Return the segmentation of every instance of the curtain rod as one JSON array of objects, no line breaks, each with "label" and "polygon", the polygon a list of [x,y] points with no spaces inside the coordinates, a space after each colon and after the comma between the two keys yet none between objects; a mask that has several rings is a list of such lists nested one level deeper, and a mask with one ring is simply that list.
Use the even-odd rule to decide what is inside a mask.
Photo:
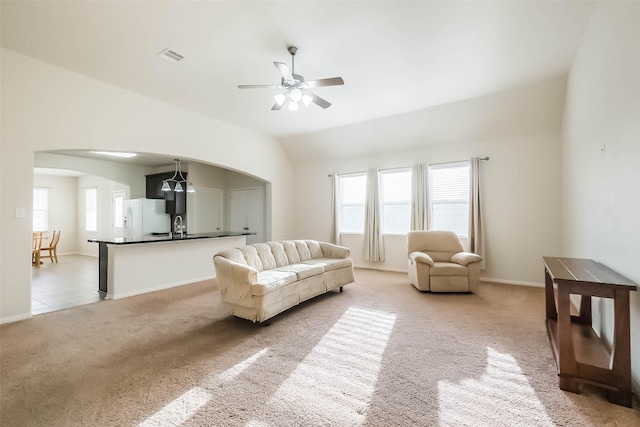
[{"label": "curtain rod", "polygon": [[[465,160],[461,160],[457,161],[444,162],[436,163],[430,163],[427,165],[437,165],[454,163],[458,163],[463,161]],[[367,171],[360,171],[358,172],[338,173],[336,173],[336,175],[354,174],[367,173]],[[487,157],[479,158],[479,160],[483,161],[487,161],[491,158]],[[329,174],[328,177],[332,177],[334,174]],[[393,168],[391,169],[395,169],[397,168]]]},{"label": "curtain rod", "polygon": [[[429,166],[434,165],[438,165],[454,163],[459,163],[464,161],[466,160],[460,160],[456,161],[443,162],[435,163],[430,163],[428,164]],[[484,158],[479,158],[479,160],[486,161],[490,160],[489,159],[489,157],[482,157]]]}]

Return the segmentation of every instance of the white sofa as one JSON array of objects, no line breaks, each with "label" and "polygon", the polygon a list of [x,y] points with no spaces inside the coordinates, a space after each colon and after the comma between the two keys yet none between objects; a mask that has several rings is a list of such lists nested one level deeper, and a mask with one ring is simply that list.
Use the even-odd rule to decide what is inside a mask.
[{"label": "white sofa", "polygon": [[220,252],[213,257],[222,304],[228,310],[229,314],[255,322],[263,322],[301,302],[335,289],[342,291],[342,286],[354,282],[353,265],[348,248],[327,243],[310,240],[287,240],[253,244]]}]

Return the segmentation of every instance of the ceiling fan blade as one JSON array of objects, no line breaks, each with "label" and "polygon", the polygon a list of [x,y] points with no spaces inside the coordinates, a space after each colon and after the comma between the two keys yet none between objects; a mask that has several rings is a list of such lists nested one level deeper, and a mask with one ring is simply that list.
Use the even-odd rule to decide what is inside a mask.
[{"label": "ceiling fan blade", "polygon": [[282,86],[278,85],[238,85],[239,90],[240,89],[255,88],[282,88]]},{"label": "ceiling fan blade", "polygon": [[284,63],[278,62],[274,62],[274,64],[279,71],[285,81],[290,82],[294,82],[294,79],[290,70],[288,66]]},{"label": "ceiling fan blade", "polygon": [[277,102],[272,106],[271,110],[274,111],[280,110],[284,104],[285,103],[279,104]]},{"label": "ceiling fan blade", "polygon": [[344,80],[340,77],[332,77],[334,78],[329,78],[316,80],[306,81],[302,84],[309,88],[314,88],[328,86],[344,85]]},{"label": "ceiling fan blade", "polygon": [[312,102],[316,104],[322,108],[325,109],[331,106],[332,104],[326,100],[312,93],[308,93],[313,97]]}]

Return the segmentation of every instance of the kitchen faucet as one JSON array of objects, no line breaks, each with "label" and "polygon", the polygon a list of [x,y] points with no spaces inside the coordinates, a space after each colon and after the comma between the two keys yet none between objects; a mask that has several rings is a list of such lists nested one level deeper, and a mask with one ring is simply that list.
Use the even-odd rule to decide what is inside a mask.
[{"label": "kitchen faucet", "polygon": [[178,219],[180,220],[180,227],[179,231],[181,239],[183,236],[183,219],[180,215],[176,215],[173,225],[174,227],[174,233],[178,232],[176,231],[177,227]]}]

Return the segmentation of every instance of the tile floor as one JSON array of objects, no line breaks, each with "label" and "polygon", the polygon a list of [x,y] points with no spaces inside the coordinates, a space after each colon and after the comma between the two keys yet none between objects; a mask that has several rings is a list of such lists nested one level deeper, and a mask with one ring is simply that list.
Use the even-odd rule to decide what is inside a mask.
[{"label": "tile floor", "polygon": [[36,315],[81,305],[102,301],[98,290],[98,258],[80,255],[59,255],[57,264],[51,262],[48,258],[43,260],[40,268],[32,267],[32,314]]}]

